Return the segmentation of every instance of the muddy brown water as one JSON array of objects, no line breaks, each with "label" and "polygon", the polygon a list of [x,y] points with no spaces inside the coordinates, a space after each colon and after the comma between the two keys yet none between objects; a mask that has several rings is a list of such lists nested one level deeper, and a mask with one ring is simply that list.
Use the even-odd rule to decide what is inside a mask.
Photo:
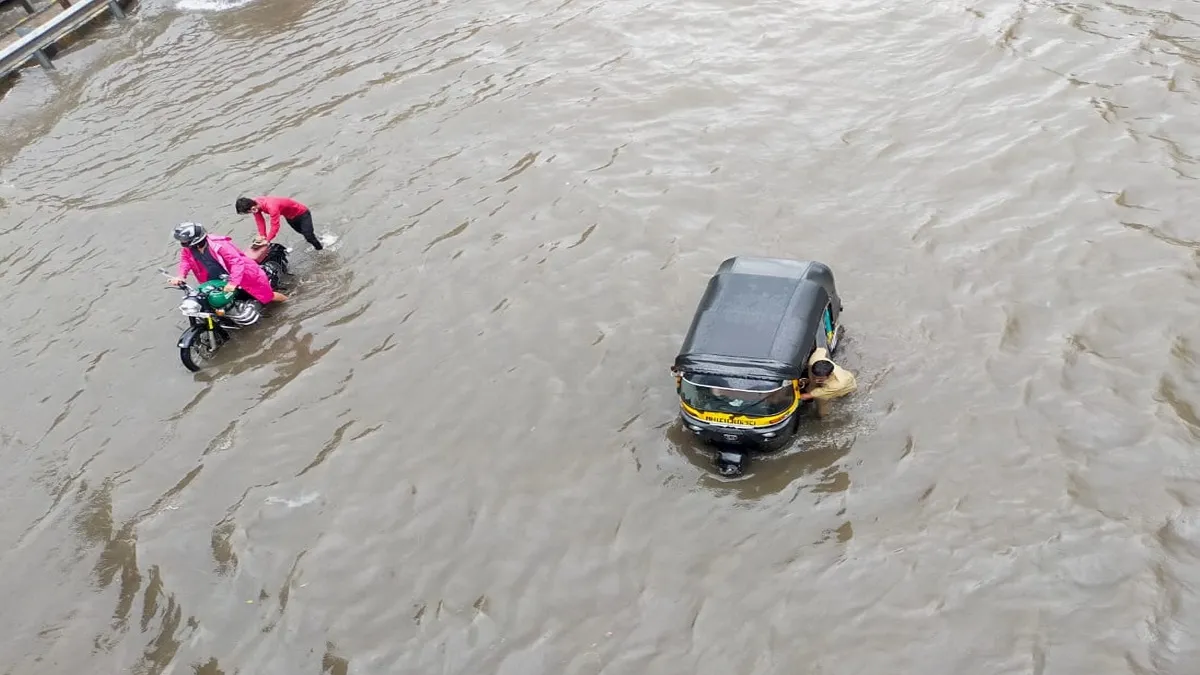
[{"label": "muddy brown water", "polygon": [[[0,100],[0,374],[0,495],[0,671],[6,675],[100,673],[820,674],[1193,674],[1200,670],[1200,406],[1197,181],[1200,176],[1200,7],[1193,3],[850,2],[390,1],[145,2],[127,25],[107,23],[58,59],[58,72],[27,71]],[[669,366],[709,272],[735,253],[819,259],[833,266],[846,306],[846,366],[859,375],[860,391],[740,481],[721,480],[677,424]],[[192,219],[248,242],[253,223],[233,213],[240,192],[290,194],[310,204],[330,250],[317,254],[284,225],[295,272],[293,298],[196,376],[183,370],[173,346],[183,322],[156,269],[172,262],[171,226]]]}]

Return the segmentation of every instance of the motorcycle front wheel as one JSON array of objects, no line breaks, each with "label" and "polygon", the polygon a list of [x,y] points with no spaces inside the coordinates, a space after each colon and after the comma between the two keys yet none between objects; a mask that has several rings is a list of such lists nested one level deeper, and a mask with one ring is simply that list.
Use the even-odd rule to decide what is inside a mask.
[{"label": "motorcycle front wheel", "polygon": [[203,363],[212,359],[222,342],[219,335],[215,331],[191,329],[180,342],[180,360],[189,371],[196,372],[200,370]]}]

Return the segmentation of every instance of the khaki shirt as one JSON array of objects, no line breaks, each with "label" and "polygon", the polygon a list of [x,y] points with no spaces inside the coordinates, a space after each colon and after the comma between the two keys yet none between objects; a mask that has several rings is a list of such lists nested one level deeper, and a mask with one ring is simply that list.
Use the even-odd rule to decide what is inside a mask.
[{"label": "khaki shirt", "polygon": [[[855,376],[834,362],[834,369],[823,385],[809,388],[808,393],[815,398],[827,400],[839,398],[849,394],[856,390],[857,386]],[[826,348],[817,348],[809,359],[809,366],[820,360],[830,360]]]}]

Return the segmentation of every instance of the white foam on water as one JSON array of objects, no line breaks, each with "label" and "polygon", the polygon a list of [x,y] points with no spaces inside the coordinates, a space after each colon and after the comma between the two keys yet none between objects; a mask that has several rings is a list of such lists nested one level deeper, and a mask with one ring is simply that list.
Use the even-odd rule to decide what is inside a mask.
[{"label": "white foam on water", "polygon": [[264,503],[269,504],[280,504],[290,508],[295,508],[309,504],[315,501],[320,497],[320,493],[311,493],[302,496],[297,499],[289,499],[280,497],[270,496],[264,499]]},{"label": "white foam on water", "polygon": [[225,11],[240,8],[253,2],[256,0],[179,0],[176,5],[177,9],[185,11],[201,11],[212,12]]},{"label": "white foam on water", "polygon": [[326,250],[335,250],[334,245],[341,239],[338,235],[328,232],[317,235],[318,239]]}]

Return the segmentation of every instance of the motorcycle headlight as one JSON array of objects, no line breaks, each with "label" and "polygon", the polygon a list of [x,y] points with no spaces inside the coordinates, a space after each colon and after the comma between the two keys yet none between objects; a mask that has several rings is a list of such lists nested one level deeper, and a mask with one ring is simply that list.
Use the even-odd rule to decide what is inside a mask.
[{"label": "motorcycle headlight", "polygon": [[187,316],[195,316],[204,313],[204,309],[201,303],[197,300],[193,298],[187,298],[180,304],[179,308],[182,313]]}]

